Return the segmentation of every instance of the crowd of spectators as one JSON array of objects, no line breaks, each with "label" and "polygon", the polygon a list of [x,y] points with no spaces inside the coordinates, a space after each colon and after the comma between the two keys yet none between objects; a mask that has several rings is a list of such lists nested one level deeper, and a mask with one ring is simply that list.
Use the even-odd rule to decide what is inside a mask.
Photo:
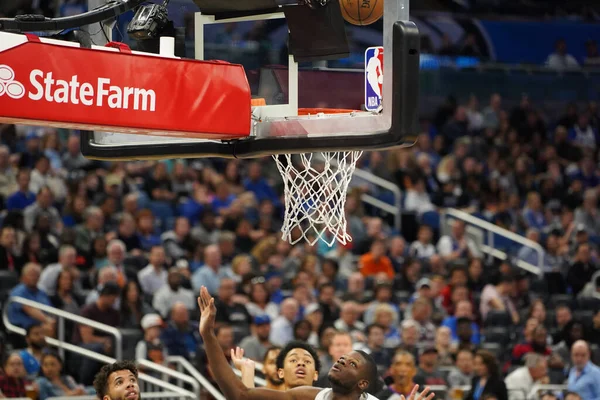
[{"label": "crowd of spectators", "polygon": [[[514,108],[506,109],[499,94],[493,94],[482,111],[475,96],[463,105],[449,99],[431,121],[422,121],[423,132],[414,148],[364,153],[358,166],[403,188],[403,211],[408,222],[400,231],[362,204],[359,196],[366,192],[385,200],[387,194],[358,179],[353,179],[345,208],[352,241],[349,245],[290,245],[279,237],[283,210],[281,182],[273,162],[212,159],[116,162],[91,161],[80,155],[78,132],[10,125],[0,125],[0,191],[2,210],[0,237],[0,281],[6,295],[20,296],[117,327],[141,332],[130,356],[164,364],[168,355],[184,356],[211,377],[197,329],[198,308],[195,298],[203,285],[217,298],[219,340],[225,352],[240,343],[248,356],[261,362],[268,348],[297,338],[319,348],[323,366],[318,384],[327,385],[325,372],[335,359],[352,348],[366,349],[375,357],[385,382],[380,398],[402,392],[412,382],[463,388],[467,398],[479,399],[488,392],[505,399],[505,387],[524,392],[535,382],[564,384],[585,398],[596,389],[598,370],[588,360],[597,359],[600,333],[600,284],[597,247],[600,224],[598,208],[598,131],[600,120],[596,104],[569,105],[564,115],[547,119],[524,96]],[[46,347],[43,335],[57,336],[56,318],[35,309],[14,304],[8,305],[10,322],[27,330],[27,337],[3,333],[5,354],[0,389],[9,398],[35,389],[43,399],[57,393],[72,395],[86,392],[100,364],[69,354],[66,364]],[[453,220],[445,234],[440,229],[439,210],[457,208],[542,244],[543,253],[497,240],[496,247],[511,256],[502,262],[488,258],[460,220]],[[65,336],[75,344],[106,355],[114,355],[114,341],[103,331],[68,323]],[[539,277],[516,266],[519,261],[543,268]]]}]

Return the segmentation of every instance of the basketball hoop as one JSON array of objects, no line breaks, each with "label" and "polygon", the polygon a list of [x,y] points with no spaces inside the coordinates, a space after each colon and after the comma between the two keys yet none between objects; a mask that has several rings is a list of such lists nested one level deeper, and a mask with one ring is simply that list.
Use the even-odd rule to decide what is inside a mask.
[{"label": "basketball hoop", "polygon": [[[281,230],[283,239],[292,244],[304,240],[311,245],[315,245],[319,241],[324,241],[330,248],[337,241],[344,245],[353,240],[347,231],[347,223],[345,214],[346,194],[357,162],[363,151],[332,151],[327,152],[275,155],[273,156],[284,183],[285,212],[283,224]],[[320,115],[352,112],[352,110],[322,109],[299,109],[298,115]]]}]

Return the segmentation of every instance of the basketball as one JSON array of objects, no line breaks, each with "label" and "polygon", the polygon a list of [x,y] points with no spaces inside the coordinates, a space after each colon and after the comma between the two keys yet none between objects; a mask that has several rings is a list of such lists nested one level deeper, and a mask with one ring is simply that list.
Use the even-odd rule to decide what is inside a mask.
[{"label": "basketball", "polygon": [[348,22],[354,25],[362,26],[371,24],[380,19],[383,15],[383,0],[339,0],[343,17]]}]

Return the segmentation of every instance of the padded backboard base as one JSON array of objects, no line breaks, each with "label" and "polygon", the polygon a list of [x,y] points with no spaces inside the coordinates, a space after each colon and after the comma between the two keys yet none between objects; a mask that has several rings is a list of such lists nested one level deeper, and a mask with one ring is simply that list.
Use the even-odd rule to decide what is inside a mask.
[{"label": "padded backboard base", "polygon": [[278,154],[354,150],[371,150],[410,145],[405,138],[416,135],[418,128],[417,110],[419,86],[418,74],[419,68],[419,33],[415,24],[408,21],[399,21],[392,24],[387,41],[390,45],[386,49],[385,71],[391,71],[384,80],[384,95],[383,112],[325,116],[296,116],[265,119],[255,123],[253,135],[244,139],[225,141],[164,140],[152,143],[144,142],[144,137],[133,140],[111,142],[105,135],[99,141],[96,133],[83,133],[81,151],[87,158],[114,160],[212,157],[235,158],[252,158]]}]

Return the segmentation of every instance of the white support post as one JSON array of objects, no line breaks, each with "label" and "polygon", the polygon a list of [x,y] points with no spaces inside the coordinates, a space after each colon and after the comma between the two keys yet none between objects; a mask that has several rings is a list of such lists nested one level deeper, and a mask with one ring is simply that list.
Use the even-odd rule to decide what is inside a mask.
[{"label": "white support post", "polygon": [[[288,103],[286,104],[259,106],[253,108],[253,116],[261,120],[265,120],[271,118],[293,117],[298,115],[298,64],[294,59],[293,55],[290,54],[288,58]],[[199,12],[195,14],[195,59],[200,60],[205,60],[204,42],[205,34],[204,29],[206,25],[217,24],[221,24],[233,22],[240,22],[255,21],[285,18],[285,14],[281,12],[233,18],[222,19],[216,20],[214,16],[210,15],[203,15]]]},{"label": "white support post", "polygon": [[[112,42],[112,31],[111,27],[115,25],[111,24],[103,24],[97,23],[98,24],[88,25],[83,28],[90,34],[91,41],[95,44],[101,46],[108,43],[107,38]],[[88,10],[92,10],[98,7],[105,5],[109,0],[87,0]]]}]

